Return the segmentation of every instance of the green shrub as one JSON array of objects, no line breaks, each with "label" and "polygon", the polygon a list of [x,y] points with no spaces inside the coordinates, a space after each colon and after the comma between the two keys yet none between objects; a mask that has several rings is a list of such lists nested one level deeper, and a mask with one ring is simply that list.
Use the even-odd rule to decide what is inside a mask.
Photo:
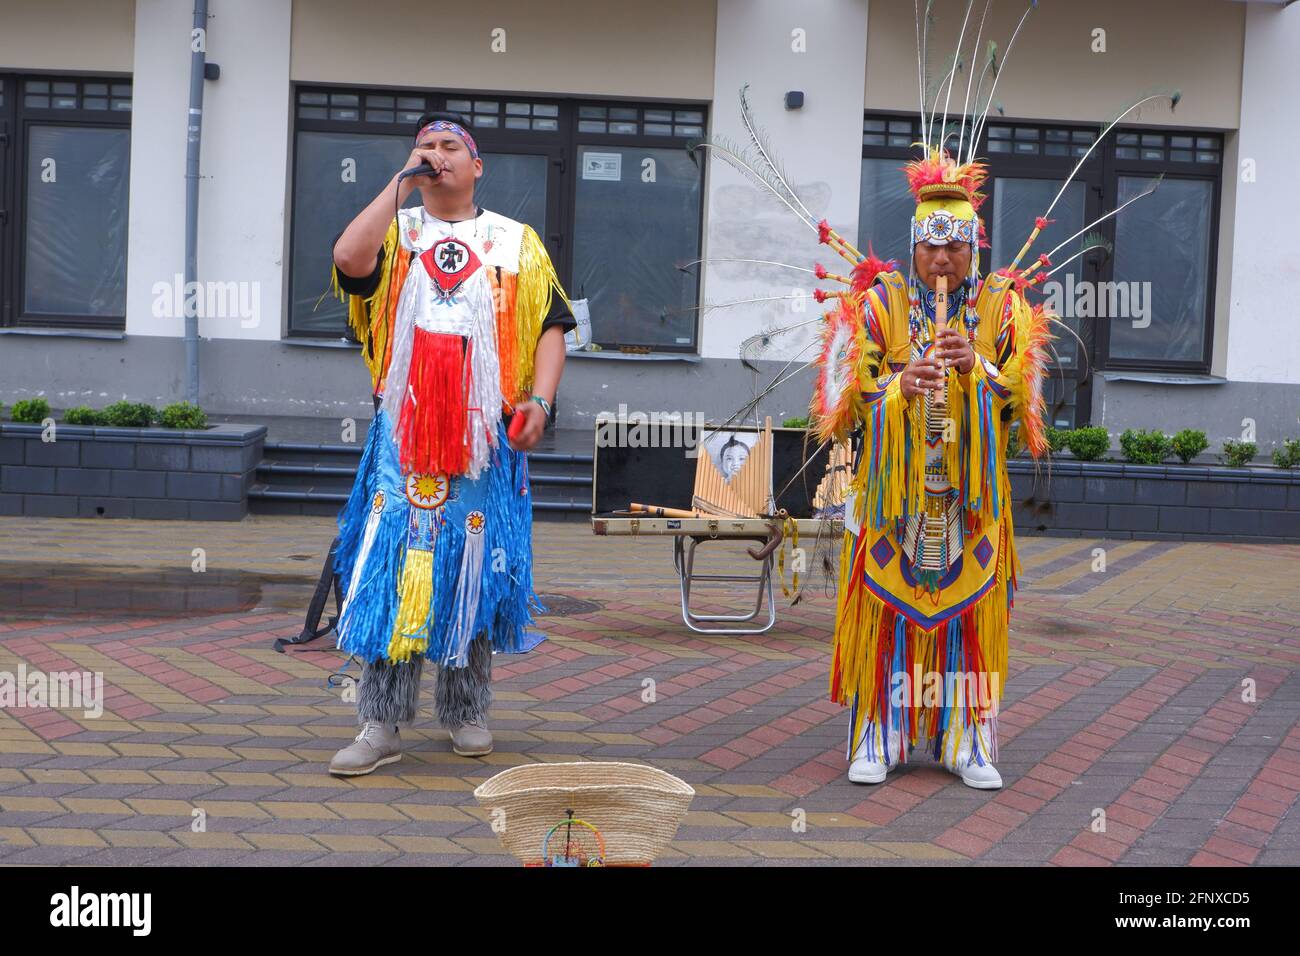
[{"label": "green shrub", "polygon": [[1224,441],[1220,460],[1232,467],[1243,467],[1251,463],[1257,452],[1257,445],[1253,442],[1238,441],[1229,439]]},{"label": "green shrub", "polygon": [[207,427],[207,421],[205,412],[197,406],[186,401],[179,401],[171,404],[163,408],[159,417],[160,424],[165,428],[186,429],[202,429]]},{"label": "green shrub", "polygon": [[42,398],[20,400],[15,403],[12,410],[12,420],[15,422],[39,424],[50,415],[50,407],[48,401]]},{"label": "green shrub", "polygon": [[116,427],[129,427],[142,428],[151,426],[157,417],[157,411],[150,405],[143,403],[133,403],[125,401],[118,401],[106,407],[103,413],[106,419],[107,424]]},{"label": "green shrub", "polygon": [[1052,426],[1048,426],[1045,431],[1045,435],[1051,453],[1056,453],[1067,447],[1068,437],[1070,433],[1070,429],[1059,429]]},{"label": "green shrub", "polygon": [[1109,448],[1109,435],[1104,427],[1096,426],[1075,429],[1069,432],[1064,439],[1066,445],[1075,458],[1086,461],[1099,460],[1105,455]]},{"label": "green shrub", "polygon": [[104,412],[95,410],[85,406],[78,406],[66,410],[63,416],[64,423],[75,425],[91,426],[106,425],[107,421]]},{"label": "green shrub", "polygon": [[1273,463],[1280,468],[1293,468],[1300,464],[1300,440],[1290,439],[1284,441],[1282,447],[1274,450],[1272,454]]},{"label": "green shrub", "polygon": [[1125,459],[1136,464],[1154,465],[1159,464],[1169,457],[1173,450],[1171,439],[1158,430],[1143,430],[1125,429],[1120,438],[1120,446]]},{"label": "green shrub", "polygon": [[782,424],[782,427],[791,428],[809,428],[810,418],[806,416],[804,417],[794,417],[785,419]]},{"label": "green shrub", "polygon": [[1204,431],[1192,429],[1184,429],[1171,438],[1172,450],[1185,465],[1210,446]]}]

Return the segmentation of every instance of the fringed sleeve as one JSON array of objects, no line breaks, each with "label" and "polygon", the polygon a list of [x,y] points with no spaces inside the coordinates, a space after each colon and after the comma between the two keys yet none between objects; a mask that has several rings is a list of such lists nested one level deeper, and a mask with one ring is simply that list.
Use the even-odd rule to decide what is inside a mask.
[{"label": "fringed sleeve", "polygon": [[391,330],[400,292],[409,264],[409,257],[401,254],[397,222],[394,218],[383,240],[380,280],[374,292],[369,296],[349,295],[339,285],[337,266],[331,272],[331,292],[348,306],[348,324],[361,345],[363,358],[370,373],[374,390],[379,391],[385,375],[391,347]]},{"label": "fringed sleeve", "polygon": [[[960,397],[953,423],[959,434],[948,446],[950,480],[961,489],[966,510],[994,518],[1000,516],[1009,492],[1005,477],[1005,456],[1011,424],[1019,422],[1021,436],[1036,458],[1048,449],[1044,433],[1042,384],[1046,369],[1047,346],[1051,338],[1041,307],[1032,307],[1014,290],[1007,295],[999,331],[995,340],[997,363],[978,355],[970,373],[951,376]],[[1009,408],[1012,413],[1004,420],[1004,411]]]},{"label": "fringed sleeve", "polygon": [[1018,293],[1012,293],[1014,317],[1014,354],[999,364],[1012,392],[1010,403],[1014,421],[1018,422],[1021,441],[1035,459],[1043,458],[1049,450],[1046,434],[1044,386],[1049,364],[1050,344],[1053,339],[1050,329],[1051,318],[1041,304],[1032,307]]},{"label": "fringed sleeve", "polygon": [[502,355],[513,356],[514,368],[504,375],[514,394],[506,395],[511,402],[526,401],[532,388],[535,366],[535,351],[543,322],[550,309],[553,295],[559,294],[566,305],[570,304],[542,240],[531,227],[524,224],[514,300],[514,315],[503,321],[499,315],[498,324],[498,338],[514,337],[512,342],[503,343]]},{"label": "fringed sleeve", "polygon": [[906,514],[920,509],[924,483],[924,422],[921,402],[907,402],[903,395],[900,374],[888,372],[885,360],[887,345],[883,331],[887,308],[873,288],[867,292],[860,307],[865,345],[861,367],[863,385],[858,401],[862,440],[856,473],[850,487],[855,508],[854,525],[883,529]]}]

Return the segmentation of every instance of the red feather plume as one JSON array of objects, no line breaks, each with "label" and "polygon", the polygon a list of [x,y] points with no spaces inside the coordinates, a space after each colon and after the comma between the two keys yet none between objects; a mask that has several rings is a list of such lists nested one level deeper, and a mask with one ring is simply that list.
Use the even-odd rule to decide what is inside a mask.
[{"label": "red feather plume", "polygon": [[873,248],[869,242],[867,257],[853,266],[851,274],[852,280],[851,289],[857,293],[864,293],[873,285],[878,275],[884,272],[892,271],[898,268],[897,260],[883,260],[875,256]]},{"label": "red feather plume", "polygon": [[952,184],[959,186],[968,194],[973,207],[977,210],[986,197],[981,191],[987,176],[987,168],[984,163],[977,161],[959,165],[947,151],[931,150],[925,158],[907,163],[903,168],[908,181],[909,188],[916,200],[921,202],[920,191],[925,185]]}]

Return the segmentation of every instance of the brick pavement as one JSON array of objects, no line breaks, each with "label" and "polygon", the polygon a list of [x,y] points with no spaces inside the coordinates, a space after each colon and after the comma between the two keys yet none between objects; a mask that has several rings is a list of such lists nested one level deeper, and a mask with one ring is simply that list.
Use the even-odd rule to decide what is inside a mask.
[{"label": "brick pavement", "polygon": [[[593,601],[596,611],[541,619],[550,640],[524,658],[497,658],[492,725],[498,750],[483,760],[457,757],[429,715],[432,678],[426,677],[424,718],[408,733],[405,759],[368,777],[338,781],[324,772],[329,756],[355,733],[352,709],[324,679],[346,663],[326,639],[290,655],[271,651],[274,638],[294,635],[333,527],[328,519],[254,517],[237,524],[0,519],[0,671],[81,669],[103,672],[107,699],[102,717],[45,709],[0,711],[0,863],[477,865],[509,863],[470,791],[493,772],[527,761],[641,760],[679,775],[698,790],[691,811],[660,865],[1300,864],[1300,677],[1296,546],[1021,538],[1025,571],[1013,619],[1010,671],[1000,723],[1002,792],[972,791],[922,757],[870,789],[844,779],[845,711],[825,699],[832,600],[820,580],[761,638],[705,638],[682,626],[668,540],[595,537],[583,525],[539,523],[534,534],[538,591]],[[750,565],[736,545],[734,558],[714,558],[712,570]],[[723,596],[700,592],[706,607],[728,612]],[[656,702],[641,699],[645,679],[655,680]]]}]

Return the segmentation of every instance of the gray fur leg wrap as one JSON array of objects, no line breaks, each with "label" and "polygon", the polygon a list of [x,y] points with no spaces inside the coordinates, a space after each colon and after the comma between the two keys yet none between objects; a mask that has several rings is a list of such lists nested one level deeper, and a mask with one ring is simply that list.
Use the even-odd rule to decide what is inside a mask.
[{"label": "gray fur leg wrap", "polygon": [[490,641],[485,636],[475,639],[470,645],[468,666],[459,668],[443,667],[439,668],[435,699],[437,718],[444,728],[455,729],[468,722],[486,717],[491,701],[491,663],[492,653]]},{"label": "gray fur leg wrap", "polygon": [[357,715],[359,724],[371,721],[387,724],[409,723],[416,717],[418,705],[423,658],[416,656],[406,663],[390,664],[383,659],[364,664],[357,694]]}]

